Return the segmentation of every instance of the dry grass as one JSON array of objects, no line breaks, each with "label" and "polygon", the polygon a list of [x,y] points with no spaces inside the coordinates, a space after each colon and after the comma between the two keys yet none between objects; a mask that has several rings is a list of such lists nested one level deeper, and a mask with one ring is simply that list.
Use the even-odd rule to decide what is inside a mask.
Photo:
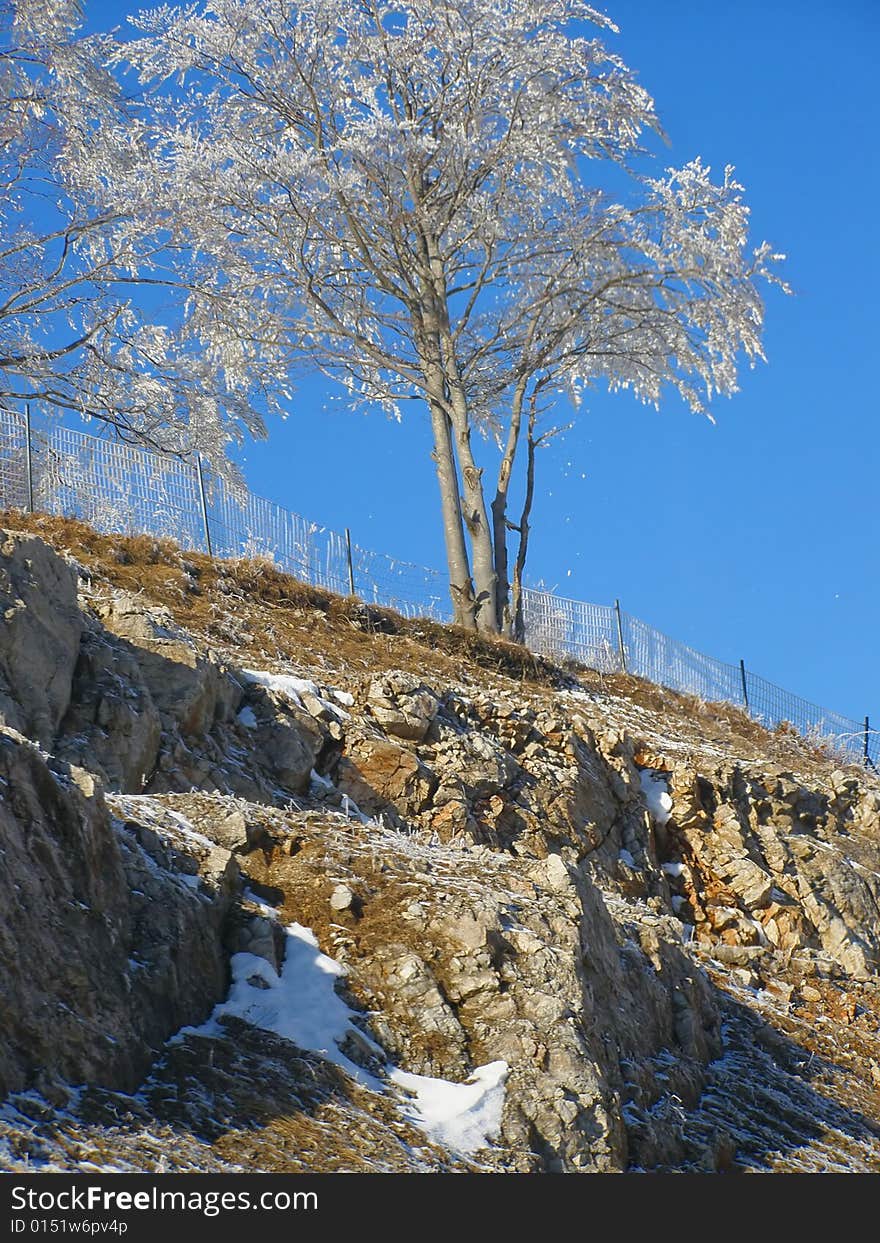
[{"label": "dry grass", "polygon": [[400,614],[300,582],[264,558],[216,561],[201,553],[183,551],[171,540],[142,536],[103,535],[77,519],[0,510],[0,527],[33,533],[72,556],[90,576],[95,590],[108,586],[143,595],[146,604],[167,606],[178,624],[200,637],[232,663],[290,664],[332,674],[342,686],[367,673],[403,668],[437,681],[468,685],[492,683],[503,692],[525,687],[542,699],[577,680],[601,698],[611,696],[658,715],[667,733],[680,733],[695,742],[713,742],[738,755],[758,754],[781,766],[824,777],[845,762],[820,742],[806,739],[789,727],[768,731],[735,704],[707,702],[624,673],[603,674],[572,662],[557,664],[505,639],[487,637],[427,619],[406,619]]},{"label": "dry grass", "polygon": [[[407,619],[391,609],[375,606],[300,582],[265,559],[213,560],[202,553],[182,551],[172,540],[141,536],[101,535],[79,520],[0,510],[0,527],[36,534],[74,558],[94,579],[116,588],[143,594],[147,601],[167,605],[178,623],[195,632],[223,640],[224,632],[218,613],[241,617],[241,610],[232,606],[232,600],[249,604],[247,628],[260,637],[279,635],[279,659],[298,659],[303,633],[318,627],[323,637],[321,656],[331,648],[363,665],[364,650],[369,650],[372,666],[400,667],[400,660],[387,662],[380,656],[389,646],[412,651],[416,667],[429,651],[433,667],[446,665],[445,674],[471,665],[515,680],[553,687],[568,684],[570,676],[552,662],[504,639],[482,636],[428,619]],[[245,651],[263,655],[264,648],[247,647],[247,631],[235,640],[245,639]],[[267,632],[263,624],[268,616],[272,622]]]}]

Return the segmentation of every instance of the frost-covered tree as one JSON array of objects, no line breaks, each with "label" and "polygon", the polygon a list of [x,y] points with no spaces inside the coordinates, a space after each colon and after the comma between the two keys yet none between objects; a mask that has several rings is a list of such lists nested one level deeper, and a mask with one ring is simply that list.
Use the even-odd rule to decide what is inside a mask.
[{"label": "frost-covered tree", "polygon": [[[247,331],[239,331],[237,302],[220,295],[210,273],[216,313],[209,329],[192,302],[204,280],[199,257],[178,243],[171,220],[159,204],[168,201],[172,170],[165,169],[108,65],[113,40],[108,36],[82,37],[79,0],[0,0],[0,409],[18,411],[31,400],[50,410],[74,411],[112,427],[119,436],[178,452],[201,451],[223,470],[229,440],[264,430],[259,414],[265,370],[255,366],[247,343],[254,316],[249,310]],[[282,400],[276,374],[267,390]],[[234,347],[223,349],[223,336],[236,337]]]},{"label": "frost-covered tree", "polygon": [[[119,50],[151,94],[154,157],[175,170],[174,229],[213,263],[217,296],[231,285],[255,308],[270,347],[290,346],[347,387],[354,401],[398,415],[414,399],[430,419],[455,617],[461,624],[489,631],[514,629],[525,554],[541,411],[561,391],[577,402],[585,389],[600,382],[658,404],[666,390],[677,390],[695,411],[736,388],[738,363],[761,357],[762,304],[757,285],[775,259],[768,246],[747,247],[748,212],[730,168],[717,183],[699,160],[652,177],[643,172],[642,136],[658,128],[653,102],[628,68],[594,34],[613,23],[578,0],[214,0],[203,7],[152,10],[135,21],[140,36]],[[500,445],[500,470],[491,480],[478,459],[475,433],[487,433]],[[522,461],[527,502],[518,524],[509,515],[514,469]],[[514,599],[510,598],[509,534],[519,529],[520,544],[513,563]],[[196,301],[203,315],[211,292],[205,285]],[[155,84],[166,83],[161,107]]]}]

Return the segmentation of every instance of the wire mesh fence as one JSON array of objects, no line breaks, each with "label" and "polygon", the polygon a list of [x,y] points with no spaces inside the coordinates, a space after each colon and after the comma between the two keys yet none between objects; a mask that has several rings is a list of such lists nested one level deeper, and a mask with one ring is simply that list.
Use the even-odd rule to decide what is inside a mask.
[{"label": "wire mesh fence", "polygon": [[[10,412],[0,410],[0,509],[29,509],[82,519],[103,533],[142,534],[175,539],[183,549],[209,551],[219,558],[264,557],[302,581],[410,615],[448,620],[451,611],[444,576],[434,570],[361,548],[348,536],[310,521],[243,488],[237,490],[193,463],[53,424],[37,430]],[[725,701],[741,705],[757,720],[772,728],[788,723],[806,736],[831,740],[837,751],[876,767],[880,762],[880,731],[813,704],[738,666],[715,660],[666,635],[618,608],[568,599],[545,590],[527,589],[524,593],[524,618],[528,645],[533,651],[556,658],[571,658],[602,672],[624,671],[709,701]]]}]

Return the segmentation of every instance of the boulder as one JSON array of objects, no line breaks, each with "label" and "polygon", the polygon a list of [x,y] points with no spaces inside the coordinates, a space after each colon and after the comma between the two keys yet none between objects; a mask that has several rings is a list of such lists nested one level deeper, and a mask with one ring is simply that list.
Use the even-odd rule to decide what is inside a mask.
[{"label": "boulder", "polygon": [[0,721],[49,748],[69,703],[83,620],[77,605],[77,575],[72,565],[40,539],[20,532],[0,531]]},{"label": "boulder", "polygon": [[437,780],[432,771],[411,751],[389,740],[368,738],[352,744],[351,752],[339,761],[336,777],[336,784],[339,791],[351,798],[365,814],[372,815],[386,809],[390,805],[402,816],[410,818],[419,814],[426,808],[437,785]]},{"label": "boulder", "polygon": [[440,706],[439,698],[434,692],[413,675],[398,671],[393,671],[380,677],[372,677],[366,688],[365,703],[373,717],[386,733],[407,741],[420,742],[424,740]]}]

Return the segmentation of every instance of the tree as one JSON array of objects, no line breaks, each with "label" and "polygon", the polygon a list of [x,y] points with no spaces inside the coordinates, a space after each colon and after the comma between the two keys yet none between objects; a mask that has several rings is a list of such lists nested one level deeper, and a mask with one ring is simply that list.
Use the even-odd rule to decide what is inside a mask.
[{"label": "tree", "polygon": [[[121,437],[179,453],[201,451],[221,470],[230,470],[225,451],[230,440],[265,431],[258,409],[282,401],[279,375],[254,357],[234,299],[222,297],[212,280],[215,313],[208,333],[195,302],[203,277],[198,257],[180,245],[157,203],[170,197],[171,171],[163,169],[109,64],[112,37],[79,35],[82,16],[79,0],[0,0],[0,409],[18,411],[26,402],[99,420]],[[224,336],[236,341],[220,357]]]},{"label": "tree", "polygon": [[[587,387],[602,382],[657,404],[667,389],[677,390],[695,411],[736,388],[738,362],[761,358],[761,278],[773,279],[770,247],[747,248],[748,212],[730,168],[717,185],[700,160],[653,178],[642,171],[644,133],[659,130],[653,102],[621,60],[587,31],[617,28],[582,0],[343,0],[215,0],[203,10],[157,10],[136,20],[141,36],[118,51],[151,90],[152,142],[188,189],[173,206],[175,232],[213,261],[216,287],[258,296],[262,328],[348,388],[352,401],[400,415],[405,403],[418,400],[429,414],[455,619],[489,632],[516,629],[537,448],[542,411],[561,391],[577,402]],[[474,433],[492,435],[500,444],[500,467],[492,486],[477,458]],[[513,472],[524,457],[526,504],[518,524],[509,515]],[[511,600],[508,538],[519,531]]]}]

